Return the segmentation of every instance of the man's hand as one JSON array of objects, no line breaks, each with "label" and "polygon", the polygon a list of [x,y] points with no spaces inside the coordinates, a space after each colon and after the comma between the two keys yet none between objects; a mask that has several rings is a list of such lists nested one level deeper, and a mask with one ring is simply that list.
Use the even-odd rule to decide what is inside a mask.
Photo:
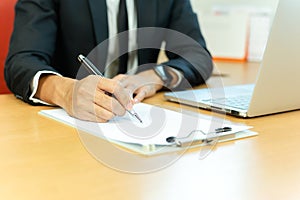
[{"label": "man's hand", "polygon": [[136,103],[140,102],[146,98],[154,95],[159,90],[163,87],[163,82],[156,74],[153,70],[149,70],[142,72],[135,75],[126,75],[120,74],[113,78],[113,80],[116,80],[121,82],[122,86],[131,91],[131,94],[136,94],[134,100],[135,104]]},{"label": "man's hand", "polygon": [[[82,120],[101,122],[106,122],[116,116],[120,116],[124,115],[126,111],[125,108],[129,110],[132,108],[133,104],[129,91],[122,86],[119,81],[92,75],[78,81],[73,79],[51,75],[46,75],[40,79],[39,88],[35,96],[40,99],[49,103],[57,105],[65,109],[68,114]],[[107,93],[115,95],[113,97],[107,94]]]}]

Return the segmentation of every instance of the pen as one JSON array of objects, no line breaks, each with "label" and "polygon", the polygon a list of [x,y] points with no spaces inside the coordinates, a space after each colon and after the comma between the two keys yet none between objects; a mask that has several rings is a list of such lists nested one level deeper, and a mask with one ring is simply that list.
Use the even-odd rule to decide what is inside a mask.
[{"label": "pen", "polygon": [[[80,61],[90,74],[100,75],[98,76],[103,77],[104,77],[103,75],[95,66],[89,59],[84,56],[80,54],[78,57],[79,62]],[[141,119],[138,115],[133,109],[130,111],[126,109],[126,110],[130,115],[134,117],[141,123],[143,123]],[[112,95],[113,97],[113,94]]]}]

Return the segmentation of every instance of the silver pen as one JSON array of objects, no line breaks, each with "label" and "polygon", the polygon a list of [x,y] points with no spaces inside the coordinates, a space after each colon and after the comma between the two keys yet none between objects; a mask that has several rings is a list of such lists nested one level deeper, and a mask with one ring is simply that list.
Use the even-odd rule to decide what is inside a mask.
[{"label": "silver pen", "polygon": [[[80,54],[78,57],[78,59],[83,65],[90,74],[93,74],[101,76],[99,77],[104,77],[103,75],[95,66],[89,59],[84,56]],[[141,123],[143,123],[141,119],[138,115],[133,109],[130,111],[126,109],[126,110],[130,115],[134,117]]]}]

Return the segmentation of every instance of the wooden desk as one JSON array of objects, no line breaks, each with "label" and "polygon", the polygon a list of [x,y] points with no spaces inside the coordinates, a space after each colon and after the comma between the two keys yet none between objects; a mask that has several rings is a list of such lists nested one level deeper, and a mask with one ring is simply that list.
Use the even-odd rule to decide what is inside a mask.
[{"label": "wooden desk", "polygon": [[[227,119],[253,126],[253,130],[258,132],[260,136],[220,144],[204,159],[198,160],[199,148],[187,153],[173,164],[156,172],[139,175],[124,173],[111,169],[100,163],[89,154],[82,144],[75,129],[38,115],[38,111],[46,108],[30,106],[16,99],[11,95],[0,95],[1,110],[0,115],[0,199],[28,199],[32,200],[39,199],[128,199],[132,200],[139,199],[228,199],[232,200],[259,199],[299,199],[300,175],[300,111],[245,120],[226,116]],[[223,80],[225,84],[244,83],[253,82],[258,68],[258,64],[217,63],[221,72],[225,74]],[[177,104],[164,101],[161,93],[145,102],[167,106],[178,106]],[[209,112],[200,110],[201,113],[210,114]],[[211,81],[217,77],[212,77]]]}]

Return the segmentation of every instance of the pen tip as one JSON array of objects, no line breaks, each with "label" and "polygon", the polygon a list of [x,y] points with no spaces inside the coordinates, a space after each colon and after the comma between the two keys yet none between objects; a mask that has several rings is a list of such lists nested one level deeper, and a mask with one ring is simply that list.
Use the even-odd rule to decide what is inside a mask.
[{"label": "pen tip", "polygon": [[136,114],[135,113],[135,117],[139,120],[140,123],[144,123],[143,122],[140,117]]}]

